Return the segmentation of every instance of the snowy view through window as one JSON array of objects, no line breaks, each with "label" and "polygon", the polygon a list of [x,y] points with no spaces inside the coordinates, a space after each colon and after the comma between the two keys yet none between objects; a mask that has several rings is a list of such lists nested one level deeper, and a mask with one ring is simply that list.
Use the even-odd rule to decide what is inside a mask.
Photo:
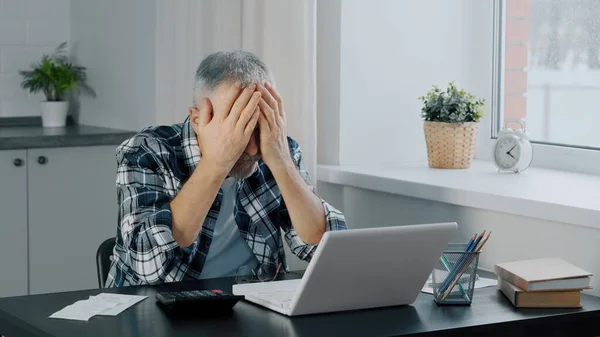
[{"label": "snowy view through window", "polygon": [[505,120],[524,119],[533,140],[575,146],[600,148],[600,133],[596,126],[600,124],[600,0],[506,0],[504,10],[505,39],[504,44],[504,101],[502,118]]}]

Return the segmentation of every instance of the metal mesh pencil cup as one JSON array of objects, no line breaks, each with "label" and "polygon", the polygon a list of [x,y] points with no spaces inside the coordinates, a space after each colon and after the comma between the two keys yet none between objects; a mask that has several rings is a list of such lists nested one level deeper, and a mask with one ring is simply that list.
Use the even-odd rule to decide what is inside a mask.
[{"label": "metal mesh pencil cup", "polygon": [[473,297],[475,283],[477,276],[477,271],[480,252],[465,252],[466,244],[450,244],[442,254],[435,267],[432,273],[432,284],[434,300],[438,305],[470,305]]}]

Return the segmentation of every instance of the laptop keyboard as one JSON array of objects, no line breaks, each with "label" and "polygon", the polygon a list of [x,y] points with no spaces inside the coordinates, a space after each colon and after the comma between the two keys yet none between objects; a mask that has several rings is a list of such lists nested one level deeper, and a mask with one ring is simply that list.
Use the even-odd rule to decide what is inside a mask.
[{"label": "laptop keyboard", "polygon": [[260,292],[256,294],[265,300],[277,305],[279,305],[283,308],[288,307],[296,291],[291,291],[287,290],[283,291],[278,291]]}]

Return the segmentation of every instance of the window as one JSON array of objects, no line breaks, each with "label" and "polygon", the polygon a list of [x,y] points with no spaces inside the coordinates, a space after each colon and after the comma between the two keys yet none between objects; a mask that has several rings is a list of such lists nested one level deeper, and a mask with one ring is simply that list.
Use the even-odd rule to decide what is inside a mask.
[{"label": "window", "polygon": [[[600,123],[600,15],[600,0],[505,0],[503,11],[504,34],[503,91],[503,103],[500,116],[500,121],[524,119],[533,140],[540,142],[568,146],[600,149],[600,134],[597,127]],[[499,123],[499,128],[505,123]]]},{"label": "window", "polygon": [[534,143],[534,165],[594,173],[600,173],[600,133],[597,127],[600,123],[600,15],[600,0],[497,0],[495,40],[496,55],[494,112],[492,116],[492,136],[510,120],[523,120]]}]

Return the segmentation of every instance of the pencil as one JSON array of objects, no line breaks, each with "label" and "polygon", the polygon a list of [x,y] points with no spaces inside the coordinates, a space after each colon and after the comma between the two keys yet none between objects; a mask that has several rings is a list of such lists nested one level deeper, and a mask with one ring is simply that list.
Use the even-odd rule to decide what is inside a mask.
[{"label": "pencil", "polygon": [[476,238],[478,234],[477,233],[473,235],[469,241],[465,249],[465,251],[468,251]]},{"label": "pencil", "polygon": [[[455,267],[450,273],[445,281],[442,285],[442,288],[439,290],[445,291],[452,281],[457,274],[457,270],[459,272],[463,265],[466,261],[469,255],[463,255],[458,258],[458,260],[455,265]],[[485,232],[485,230],[480,234],[476,232],[467,245],[465,252],[472,252],[476,246],[477,246]]]},{"label": "pencil", "polygon": [[[452,290],[456,285],[457,282],[461,279],[462,275],[467,268],[476,256],[474,254],[467,257],[467,262],[463,265],[461,267],[458,274],[455,277],[448,288],[447,289],[443,294],[442,296],[442,300],[446,298],[450,294]],[[489,238],[491,234],[491,230],[484,240],[479,243],[474,251],[475,252],[479,253]]]},{"label": "pencil", "polygon": [[486,231],[485,230],[480,234],[479,234],[474,243],[471,251],[475,251],[476,246],[477,247],[484,236]]},{"label": "pencil", "polygon": [[[444,293],[447,288],[450,284],[456,274],[457,270],[463,261],[465,257],[461,256],[458,260],[455,265],[455,268],[451,269],[449,269],[449,273],[446,277],[446,278],[438,289],[439,292]],[[477,237],[479,233],[475,233],[470,239],[466,246],[465,250],[463,251],[467,252],[470,251],[471,247],[472,246],[474,241]]]},{"label": "pencil", "polygon": [[480,251],[483,247],[489,238],[491,234],[491,231],[490,231],[484,240],[476,247],[476,251]]},{"label": "pencil", "polygon": [[[451,264],[450,263],[443,254],[442,254],[441,258],[442,262],[448,271],[449,272],[451,272],[453,269]],[[461,292],[464,298],[468,299],[467,296],[466,292],[460,283],[458,285]]]}]

